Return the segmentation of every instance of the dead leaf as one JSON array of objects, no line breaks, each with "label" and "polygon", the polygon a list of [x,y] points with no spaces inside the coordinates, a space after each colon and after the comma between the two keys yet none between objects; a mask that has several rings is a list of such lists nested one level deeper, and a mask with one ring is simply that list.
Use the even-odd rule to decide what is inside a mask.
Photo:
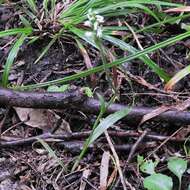
[{"label": "dead leaf", "polygon": [[[89,169],[87,169],[83,171],[82,178],[88,179],[89,176],[91,172]],[[86,184],[87,183],[83,180],[81,180],[80,189],[78,190],[85,190]]]},{"label": "dead leaf", "polygon": [[14,108],[20,120],[26,124],[27,125],[31,127],[39,128],[45,131],[51,131],[55,126],[55,125],[59,119],[59,116],[52,112],[52,111],[45,109],[40,109],[24,108],[20,108],[16,107]]},{"label": "dead leaf", "polygon": [[143,124],[145,122],[161,114],[162,113],[167,111],[171,109],[171,107],[163,106],[160,107],[145,115],[143,117],[139,125],[139,126]]},{"label": "dead leaf", "polygon": [[117,176],[117,168],[115,165],[115,167],[109,178],[107,183],[107,187],[109,187],[113,182],[116,178]]},{"label": "dead leaf", "polygon": [[174,12],[181,12],[179,13],[184,12],[190,12],[190,6],[182,6],[184,7],[174,8],[168,9],[163,12],[169,13]]},{"label": "dead leaf", "polygon": [[109,167],[110,153],[105,151],[103,154],[101,162],[100,171],[100,190],[105,190],[107,189],[107,185],[108,171]]}]

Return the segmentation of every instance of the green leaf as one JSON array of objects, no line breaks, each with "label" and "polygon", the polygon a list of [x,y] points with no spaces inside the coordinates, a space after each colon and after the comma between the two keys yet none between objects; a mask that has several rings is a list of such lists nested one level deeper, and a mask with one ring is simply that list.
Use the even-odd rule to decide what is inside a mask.
[{"label": "green leaf", "polygon": [[53,86],[49,86],[47,89],[48,92],[59,92],[59,87],[55,85],[51,85]]},{"label": "green leaf", "polygon": [[189,146],[190,136],[188,136],[185,141],[183,146],[184,150],[185,153],[188,158],[190,155],[190,147]]},{"label": "green leaf", "polygon": [[159,174],[153,174],[150,176],[145,178],[143,184],[144,182],[144,187],[149,190],[172,190],[173,184],[172,178],[162,174],[157,173]]},{"label": "green leaf", "polygon": [[48,11],[48,6],[49,0],[43,0],[43,4],[42,2],[43,6],[43,7],[46,12],[47,15]]},{"label": "green leaf", "polygon": [[[168,82],[170,78],[168,74],[153,61],[146,55],[142,55],[144,56],[140,56],[139,59],[141,60],[153,70],[159,77],[160,75],[160,78],[164,79],[164,81]],[[103,37],[106,41],[107,40],[115,45],[119,47],[123,50],[126,51],[126,50],[130,52],[131,53],[136,54],[134,53],[138,52],[138,50],[132,46],[119,39],[106,35],[103,35]]]},{"label": "green leaf", "polygon": [[187,66],[178,72],[169,80],[165,86],[165,90],[171,90],[175,84],[185,77],[190,74],[190,65]]},{"label": "green leaf", "polygon": [[66,167],[65,167],[63,162],[61,161],[63,160],[60,160],[52,149],[43,139],[37,138],[37,139],[48,152],[50,154],[48,155],[52,157],[58,162],[56,163],[60,163],[58,164],[65,170],[63,171],[67,171]]},{"label": "green leaf", "polygon": [[37,13],[37,6],[35,0],[26,0],[27,3],[29,7],[33,12],[33,13]]},{"label": "green leaf", "polygon": [[67,85],[63,85],[59,87],[59,92],[66,92],[64,91],[68,90],[69,86],[69,84],[65,84]]},{"label": "green leaf", "polygon": [[30,23],[24,16],[20,15],[19,16],[19,17],[21,21],[25,26],[26,27],[31,28],[31,24]]},{"label": "green leaf", "polygon": [[101,113],[105,113],[106,109],[106,105],[107,106],[103,97],[103,96],[98,93],[97,94],[98,98],[100,102],[101,107],[100,105],[100,111]]},{"label": "green leaf", "polygon": [[187,167],[187,161],[177,157],[173,157],[169,159],[168,164],[168,169],[178,177],[180,183],[181,183],[181,179],[184,172],[186,171]]},{"label": "green leaf", "polygon": [[12,35],[23,34],[28,35],[32,32],[32,28],[28,27],[26,28],[18,28],[12,29],[1,31],[0,32],[0,37],[4,37]]},{"label": "green leaf", "polygon": [[2,84],[5,88],[7,86],[8,82],[8,78],[10,70],[16,56],[17,56],[18,52],[26,37],[25,33],[24,35],[23,33],[21,36],[16,42],[9,53],[8,57],[6,61],[4,70],[2,78]]},{"label": "green leaf", "polygon": [[69,86],[68,83],[67,85],[63,85],[59,87],[55,85],[49,86],[47,90],[49,92],[66,92],[64,91],[68,90]]},{"label": "green leaf", "polygon": [[153,162],[152,160],[145,160],[147,161],[143,161],[140,165],[140,170],[145,173],[147,174],[151,174],[150,175],[155,173],[155,167],[157,166],[158,162],[157,161]]},{"label": "green leaf", "polygon": [[93,93],[91,89],[88,87],[83,87],[84,92],[87,96],[91,98],[92,96],[93,98]]},{"label": "green leaf", "polygon": [[170,45],[177,42],[190,36],[190,31],[183,33],[174,37],[168,39],[162,42],[156,44],[141,51],[139,51],[135,53],[124,58],[119,59],[111,63],[109,63],[105,65],[98,66],[91,69],[86,70],[76,74],[62,78],[63,79],[58,79],[42,83],[31,85],[19,87],[16,88],[19,89],[23,89],[21,90],[27,89],[31,89],[36,88],[43,87],[56,84],[61,84],[65,83],[69,81],[75,80],[91,75],[91,74],[103,71],[105,68],[106,67],[107,69],[112,67],[121,65],[127,62],[128,61],[130,61],[152,52],[159,49]]},{"label": "green leaf", "polygon": [[43,49],[39,56],[35,61],[34,63],[35,65],[38,61],[39,63],[39,60],[43,59],[42,58],[48,51],[55,42],[57,39],[58,35],[55,35],[45,48]]},{"label": "green leaf", "polygon": [[144,161],[144,157],[139,155],[137,157],[137,164],[140,166]]},{"label": "green leaf", "polygon": [[125,109],[118,111],[112,114],[111,114],[101,121],[99,124],[95,129],[92,134],[92,137],[90,138],[89,145],[91,144],[101,135],[110,127],[118,121],[127,115],[130,111],[130,109],[129,108],[125,108]]}]

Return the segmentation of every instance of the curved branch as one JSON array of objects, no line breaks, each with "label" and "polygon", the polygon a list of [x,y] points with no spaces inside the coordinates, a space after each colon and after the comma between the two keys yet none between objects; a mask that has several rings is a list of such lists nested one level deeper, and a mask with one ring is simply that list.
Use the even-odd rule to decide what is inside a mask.
[{"label": "curved branch", "polygon": [[[11,90],[10,89],[0,88],[0,106],[8,106],[34,108],[62,109],[69,105],[75,108],[83,111],[89,113],[95,113],[99,112],[100,108],[100,103],[98,100],[86,97],[81,90],[76,90],[70,91],[63,93],[41,92],[23,92]],[[167,111],[162,113],[151,120],[155,120],[169,122],[185,124],[190,124],[190,113],[186,111]],[[143,116],[151,112],[157,108],[137,107],[133,107],[128,115],[124,119],[129,122],[134,123],[139,123]],[[107,108],[107,113],[113,113],[123,109],[128,107],[120,104],[112,104]]]}]

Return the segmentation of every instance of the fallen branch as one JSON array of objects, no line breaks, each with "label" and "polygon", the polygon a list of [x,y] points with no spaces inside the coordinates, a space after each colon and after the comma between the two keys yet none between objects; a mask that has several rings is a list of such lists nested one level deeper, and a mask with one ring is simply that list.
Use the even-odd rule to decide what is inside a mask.
[{"label": "fallen branch", "polygon": [[16,107],[35,108],[45,108],[54,109],[61,108],[65,108],[66,105],[73,103],[78,103],[84,101],[85,97],[82,91],[80,90],[74,90],[63,93],[42,92],[23,92],[11,90],[10,89],[0,88],[0,106],[9,106]]},{"label": "fallen branch", "polygon": [[[169,122],[174,123],[186,124],[190,124],[190,112],[184,111],[170,110],[172,111],[167,111],[162,113],[151,119],[152,120]],[[149,113],[154,112],[152,111],[158,108],[136,107],[131,107],[133,108],[128,107],[130,110],[129,114],[123,119],[131,123],[135,123],[136,124],[141,122],[143,116]],[[92,99],[88,99],[81,105],[81,109],[84,111],[92,113],[97,113],[100,109],[100,103],[98,100]],[[106,112],[109,114],[127,108],[127,106],[119,104],[111,104],[108,108]]]},{"label": "fallen branch", "polygon": [[[61,140],[65,142],[65,141],[78,140],[76,139],[80,140],[83,138],[87,139],[86,138],[93,132],[91,131],[88,131],[84,132],[74,132],[76,133],[58,135],[49,133],[44,133],[44,134],[32,137],[11,140],[10,139],[9,137],[3,136],[1,137],[0,148],[9,148],[17,146],[31,145],[32,143],[36,142],[38,138],[45,140]],[[108,134],[111,136],[121,138],[133,137],[138,138],[142,135],[142,133],[130,131],[108,131]],[[155,135],[147,134],[149,135],[146,135],[145,139],[150,139],[156,141],[163,141],[167,139],[169,139],[169,141],[176,142],[183,142],[187,139],[185,138],[177,138],[175,137],[169,138],[169,136]]]},{"label": "fallen branch", "polygon": [[[69,105],[77,109],[79,109],[85,112],[95,113],[99,112],[100,108],[100,103],[98,100],[86,97],[81,90],[76,90],[63,93],[38,92],[21,92],[8,89],[0,88],[0,106],[8,106],[34,108],[62,109]],[[190,113],[186,111],[180,111],[175,110],[171,111],[167,111],[150,120],[155,120],[175,123],[186,124],[190,124]],[[129,122],[134,123],[139,123],[143,116],[151,112],[157,108],[137,107],[133,107],[128,115],[124,119]],[[108,107],[107,112],[108,114],[127,108],[127,106],[119,104],[112,104]]]}]

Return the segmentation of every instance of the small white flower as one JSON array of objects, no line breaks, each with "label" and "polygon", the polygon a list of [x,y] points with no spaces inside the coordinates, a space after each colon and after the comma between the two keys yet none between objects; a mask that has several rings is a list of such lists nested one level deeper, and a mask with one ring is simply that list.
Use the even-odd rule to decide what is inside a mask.
[{"label": "small white flower", "polygon": [[97,21],[93,23],[95,24],[93,26],[95,27],[93,28],[96,32],[98,30],[99,24]]},{"label": "small white flower", "polygon": [[100,15],[96,15],[96,19],[99,23],[103,23],[104,21],[104,17]]},{"label": "small white flower", "polygon": [[101,39],[102,35],[102,28],[100,27],[99,26],[96,34],[98,38],[99,36]]},{"label": "small white flower", "polygon": [[85,31],[85,36],[88,37],[92,37],[93,35],[93,33],[88,31],[86,33]]},{"label": "small white flower", "polygon": [[92,26],[91,22],[88,20],[84,22],[84,25],[90,27]]}]

